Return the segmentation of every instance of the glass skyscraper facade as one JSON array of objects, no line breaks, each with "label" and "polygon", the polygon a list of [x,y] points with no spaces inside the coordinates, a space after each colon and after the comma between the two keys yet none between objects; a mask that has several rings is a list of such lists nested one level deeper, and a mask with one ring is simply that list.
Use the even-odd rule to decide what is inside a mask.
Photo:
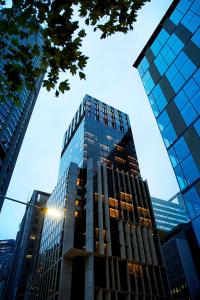
[{"label": "glass skyscraper facade", "polygon": [[139,171],[135,149],[129,121],[128,115],[98,100],[87,95],[82,102],[65,135],[61,157],[60,165],[59,178],[68,169],[69,165],[72,161],[76,163],[81,167],[86,167],[88,159],[92,158],[96,161],[100,161],[108,166],[112,164],[117,168],[131,171],[135,175],[139,175]]},{"label": "glass skyscraper facade", "polygon": [[14,254],[16,246],[16,241],[12,239],[8,239],[10,240],[0,240],[0,299],[4,299],[4,295],[8,278],[10,273],[14,256]]},{"label": "glass skyscraper facade", "polygon": [[86,94],[65,135],[61,157],[58,183],[47,203],[47,207],[54,207],[63,210],[64,218],[55,220],[45,217],[37,266],[34,272],[27,291],[30,299],[83,299],[87,300],[100,299],[149,299],[153,297],[157,299],[166,299],[168,294],[168,286],[162,261],[153,212],[147,183],[141,178],[128,115]]},{"label": "glass skyscraper facade", "polygon": [[191,219],[200,215],[200,108],[200,71],[199,67],[200,63],[200,0],[174,0],[172,4],[135,62],[134,65],[138,70],[148,97],[167,150],[181,191]]},{"label": "glass skyscraper facade", "polygon": [[173,228],[182,223],[186,223],[189,222],[189,217],[187,213],[183,203],[181,199],[181,201],[179,201],[180,196],[182,199],[181,194],[177,195],[176,194],[175,200],[177,199],[176,203],[171,199],[167,201],[158,198],[152,197],[151,196],[152,204],[156,221],[157,229],[160,231],[168,232],[172,230]]},{"label": "glass skyscraper facade", "polygon": [[[6,89],[9,88],[5,81],[4,86],[4,90],[1,92],[4,98],[4,102],[0,102],[0,194],[5,195],[7,191],[13,171],[20,149],[32,112],[40,89],[43,80],[43,76],[39,76],[35,81],[35,85],[33,90],[30,90],[24,81],[24,86],[22,92],[18,93],[19,101],[19,106],[15,105],[13,100],[8,98],[6,95]],[[19,37],[19,44],[25,45],[31,48],[36,44],[40,50],[43,43],[43,41],[41,33],[33,34],[35,33],[30,33],[29,39],[23,39]],[[5,43],[4,51],[9,51],[9,38],[3,36],[2,41],[4,45]],[[36,56],[33,61],[33,68],[37,67],[40,63],[40,56]],[[0,65],[0,69],[3,73],[5,62],[1,60]],[[0,211],[3,204],[3,198],[0,198]],[[0,18],[3,18],[4,16],[0,14]],[[23,74],[20,75],[23,77]]]}]

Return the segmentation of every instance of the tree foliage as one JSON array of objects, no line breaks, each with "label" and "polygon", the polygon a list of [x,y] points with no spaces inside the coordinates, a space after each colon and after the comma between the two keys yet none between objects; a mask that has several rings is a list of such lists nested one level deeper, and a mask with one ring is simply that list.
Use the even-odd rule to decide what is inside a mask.
[{"label": "tree foliage", "polygon": [[[56,96],[70,89],[70,86],[67,74],[78,75],[80,79],[86,79],[85,75],[83,71],[86,65],[88,57],[83,54],[81,50],[82,42],[86,34],[85,28],[80,28],[80,20],[84,19],[85,26],[92,26],[94,31],[100,30],[102,39],[118,32],[126,33],[130,30],[133,30],[133,25],[136,20],[138,11],[144,4],[151,0],[13,0],[12,8],[6,8],[5,1],[0,0],[0,53],[2,64],[0,64],[0,100],[3,101],[7,97],[13,97],[15,102],[17,102],[18,96],[23,87],[25,81],[28,88],[32,88],[37,77],[45,73],[46,75],[43,85],[49,91],[54,88]],[[59,78],[60,71],[66,72],[66,78],[63,82]],[[40,55],[40,61],[39,65],[33,67],[35,57]],[[43,44],[39,44],[38,39],[42,33]]]}]

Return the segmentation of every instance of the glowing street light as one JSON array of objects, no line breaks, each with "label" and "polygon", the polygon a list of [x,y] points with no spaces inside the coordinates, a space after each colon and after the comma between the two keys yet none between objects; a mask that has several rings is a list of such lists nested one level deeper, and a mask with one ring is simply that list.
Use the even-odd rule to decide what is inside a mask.
[{"label": "glowing street light", "polygon": [[63,218],[63,211],[59,209],[51,207],[47,207],[46,209],[45,207],[45,215],[50,217],[54,219],[59,219]]},{"label": "glowing street light", "polygon": [[59,219],[63,218],[64,214],[63,216],[63,211],[60,209],[55,208],[51,207],[48,208],[46,207],[37,206],[29,203],[24,202],[8,197],[5,196],[0,194],[0,198],[2,198],[18,203],[22,204],[26,206],[38,209],[44,212],[45,215],[48,216],[53,219]]}]

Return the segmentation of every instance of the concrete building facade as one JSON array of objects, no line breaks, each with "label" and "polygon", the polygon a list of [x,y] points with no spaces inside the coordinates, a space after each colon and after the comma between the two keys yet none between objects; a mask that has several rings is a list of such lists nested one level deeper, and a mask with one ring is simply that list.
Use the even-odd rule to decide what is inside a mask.
[{"label": "concrete building facade", "polygon": [[57,299],[61,300],[80,299],[90,300],[97,299],[166,299],[168,294],[168,287],[160,252],[160,246],[158,241],[151,201],[147,184],[141,177],[128,116],[120,111],[92,97],[86,95],[70,125],[65,135],[61,159],[58,183],[48,201],[47,206],[58,208],[63,211],[64,218],[57,220],[45,219],[42,236],[37,266],[34,272],[29,288],[30,299]]},{"label": "concrete building facade", "polygon": [[43,208],[45,208],[49,194],[41,191],[35,190],[32,195],[29,204],[34,206],[41,207],[41,209],[28,206],[26,210],[20,226],[20,229],[17,235],[16,240],[16,246],[14,254],[14,257],[7,284],[5,296],[5,300],[24,299],[26,295],[26,288],[29,277],[33,270],[37,262],[39,248],[40,246],[41,235],[42,231],[45,214]]}]

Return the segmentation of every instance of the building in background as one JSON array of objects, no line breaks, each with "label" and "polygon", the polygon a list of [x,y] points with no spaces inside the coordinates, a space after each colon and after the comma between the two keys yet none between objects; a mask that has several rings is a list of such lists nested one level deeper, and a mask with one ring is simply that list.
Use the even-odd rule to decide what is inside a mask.
[{"label": "building in background", "polygon": [[181,224],[172,230],[162,241],[162,251],[165,262],[167,274],[169,279],[171,293],[173,297],[180,299],[189,299],[194,300],[199,299],[200,291],[199,276],[200,272],[199,259],[199,248],[195,233],[192,226],[191,222],[187,224]]},{"label": "building in background", "polygon": [[96,99],[86,95],[71,123],[65,135],[61,157],[58,183],[48,201],[47,206],[63,209],[64,218],[59,220],[52,220],[45,218],[37,266],[27,292],[31,299],[88,299],[138,299],[152,297],[159,299],[165,299],[168,294],[168,287],[164,268],[162,264],[159,245],[150,197],[147,184],[141,177],[131,130],[128,115]]},{"label": "building in background", "polygon": [[138,70],[148,97],[166,147],[172,165],[192,223],[200,244],[200,117],[200,71],[199,67],[200,63],[200,0],[174,0],[172,4],[133,65],[138,69]]},{"label": "building in background", "polygon": [[[19,96],[19,105],[17,106],[14,104],[12,99],[8,99],[4,93],[3,96],[5,97],[4,102],[0,102],[0,194],[5,196],[9,185],[14,168],[29,122],[43,79],[43,76],[41,76],[35,80],[35,86],[33,90],[30,90],[25,83],[23,89]],[[40,50],[43,41],[41,33],[33,34],[35,33],[30,33],[29,39],[19,39],[19,43],[29,45],[27,46],[33,47],[36,43]],[[33,64],[33,68],[38,66],[40,62],[40,57],[36,56]],[[1,58],[0,65],[0,69],[2,69],[5,62]],[[0,198],[0,212],[3,204],[3,198]],[[9,41],[6,40],[8,48],[5,47],[5,51],[9,51]],[[0,13],[0,19],[2,16]],[[23,74],[20,75],[23,77]]]},{"label": "building in background", "polygon": [[170,231],[175,227],[180,224],[189,222],[189,217],[183,202],[181,193],[179,193],[172,198],[167,201],[155,197],[151,197],[157,228],[159,232],[160,237],[167,234]]},{"label": "building in background", "polygon": [[3,299],[7,282],[11,269],[12,264],[15,250],[16,245],[16,241],[12,239],[7,239],[9,240],[0,240],[0,299]]},{"label": "building in background", "polygon": [[[5,297],[6,300],[22,299],[26,296],[26,286],[30,275],[37,261],[38,254],[40,243],[42,229],[45,215],[43,210],[28,206],[26,209],[19,231],[16,238],[16,249],[14,254],[14,258],[9,278],[7,285]],[[32,195],[29,204],[43,208],[46,204],[47,200],[50,195],[47,193],[35,190]]]}]

